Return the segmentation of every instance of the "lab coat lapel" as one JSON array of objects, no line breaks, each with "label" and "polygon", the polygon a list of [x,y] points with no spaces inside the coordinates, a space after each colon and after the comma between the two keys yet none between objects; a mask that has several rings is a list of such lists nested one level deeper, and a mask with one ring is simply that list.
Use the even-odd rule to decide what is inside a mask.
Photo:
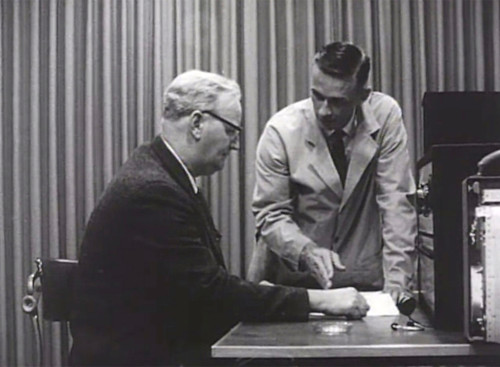
[{"label": "lab coat lapel", "polygon": [[344,190],[337,170],[330,155],[326,141],[320,129],[317,125],[316,119],[311,105],[311,109],[307,111],[308,114],[307,119],[310,123],[308,131],[305,138],[306,140],[306,144],[311,148],[307,163],[310,170],[314,172],[339,198],[341,198]]},{"label": "lab coat lapel", "polygon": [[367,103],[366,102],[356,111],[358,122],[358,124],[352,145],[351,155],[347,173],[346,182],[340,208],[342,210],[362,176],[367,167],[374,157],[378,149],[378,145],[374,138],[374,134],[381,128],[379,124],[374,117],[372,112]]}]

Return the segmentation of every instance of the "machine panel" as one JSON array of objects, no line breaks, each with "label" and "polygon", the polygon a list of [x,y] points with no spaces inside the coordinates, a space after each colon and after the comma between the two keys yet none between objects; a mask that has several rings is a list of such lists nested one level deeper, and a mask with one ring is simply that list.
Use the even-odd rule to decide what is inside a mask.
[{"label": "machine panel", "polygon": [[464,207],[463,211],[464,233],[463,253],[464,257],[464,327],[467,338],[472,341],[482,341],[500,343],[500,177],[485,177],[477,176],[467,178],[463,184],[463,195]]},{"label": "machine panel", "polygon": [[[427,310],[437,329],[463,331],[464,287],[461,277],[463,271],[462,197],[462,180],[477,173],[477,164],[485,155],[500,149],[500,144],[445,144],[432,146],[427,155],[417,163],[418,177],[417,205],[418,209],[418,256],[419,301],[423,309]],[[486,191],[483,196],[485,201],[496,200],[500,193],[492,191]]]}]

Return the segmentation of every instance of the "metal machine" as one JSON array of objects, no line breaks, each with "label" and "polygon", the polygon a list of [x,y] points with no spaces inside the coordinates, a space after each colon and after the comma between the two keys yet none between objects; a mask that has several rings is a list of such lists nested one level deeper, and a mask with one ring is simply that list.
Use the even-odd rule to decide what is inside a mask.
[{"label": "metal machine", "polygon": [[496,168],[493,176],[486,175],[488,170],[487,165],[497,166],[500,161],[500,150],[485,157],[479,164],[479,175],[469,177],[464,180],[462,185],[463,211],[463,246],[464,268],[464,328],[466,336],[470,341],[482,341],[500,343],[500,170]]},{"label": "metal machine", "polygon": [[[473,289],[475,295],[477,286],[466,285],[469,277],[464,284],[464,266],[469,260],[468,256],[479,256],[477,252],[472,254],[463,250],[465,235],[469,238],[470,225],[463,217],[462,213],[465,203],[462,199],[462,181],[478,173],[478,162],[487,155],[500,149],[500,92],[426,92],[422,101],[423,111],[423,151],[425,155],[417,162],[418,245],[418,274],[419,302],[421,307],[426,310],[437,329],[464,331],[464,325],[468,324],[468,316],[464,314],[464,309],[469,305],[468,298]],[[492,210],[493,203],[482,202],[479,212]],[[469,202],[468,211],[473,212],[473,205]],[[466,219],[473,221],[472,214]],[[466,196],[470,200],[474,200],[473,196]]]},{"label": "metal machine", "polygon": [[422,307],[431,317],[436,328],[459,331],[463,330],[464,289],[463,280],[463,266],[462,181],[466,178],[477,173],[477,162],[487,154],[500,149],[500,144],[440,144],[431,147],[427,155],[418,162],[418,188],[417,195],[418,217],[418,249],[419,300]]}]

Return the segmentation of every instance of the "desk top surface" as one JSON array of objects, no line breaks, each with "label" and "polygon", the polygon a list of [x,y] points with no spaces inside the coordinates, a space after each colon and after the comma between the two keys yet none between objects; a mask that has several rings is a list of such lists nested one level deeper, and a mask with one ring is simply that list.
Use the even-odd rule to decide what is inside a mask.
[{"label": "desk top surface", "polygon": [[212,356],[216,358],[311,358],[374,357],[408,357],[431,356],[466,356],[487,355],[500,356],[500,344],[468,344],[462,332],[451,332],[427,328],[423,331],[410,331],[392,330],[390,325],[394,322],[406,323],[407,318],[390,316],[372,316],[359,320],[351,321],[353,325],[349,333],[336,335],[324,335],[316,332],[314,327],[319,324],[332,321],[332,319],[314,319],[307,322],[239,323],[212,347]]}]

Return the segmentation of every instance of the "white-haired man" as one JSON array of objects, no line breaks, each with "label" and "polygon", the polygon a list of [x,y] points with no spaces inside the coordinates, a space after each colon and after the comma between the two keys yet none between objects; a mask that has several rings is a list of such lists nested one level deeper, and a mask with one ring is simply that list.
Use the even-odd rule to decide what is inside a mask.
[{"label": "white-haired man", "polygon": [[240,88],[235,82],[219,75],[200,71],[189,71],[178,76],[166,89],[162,117],[162,133],[150,143],[139,147],[122,167],[109,185],[89,220],[82,243],[76,280],[75,303],[70,328],[74,339],[70,360],[72,365],[197,365],[210,363],[210,346],[237,322],[243,320],[306,320],[311,309],[360,319],[366,314],[368,307],[363,297],[353,288],[326,291],[276,286],[255,285],[227,273],[219,245],[220,235],[214,226],[210,213],[194,179],[198,176],[209,175],[221,169],[231,149],[237,148],[241,117]]}]

